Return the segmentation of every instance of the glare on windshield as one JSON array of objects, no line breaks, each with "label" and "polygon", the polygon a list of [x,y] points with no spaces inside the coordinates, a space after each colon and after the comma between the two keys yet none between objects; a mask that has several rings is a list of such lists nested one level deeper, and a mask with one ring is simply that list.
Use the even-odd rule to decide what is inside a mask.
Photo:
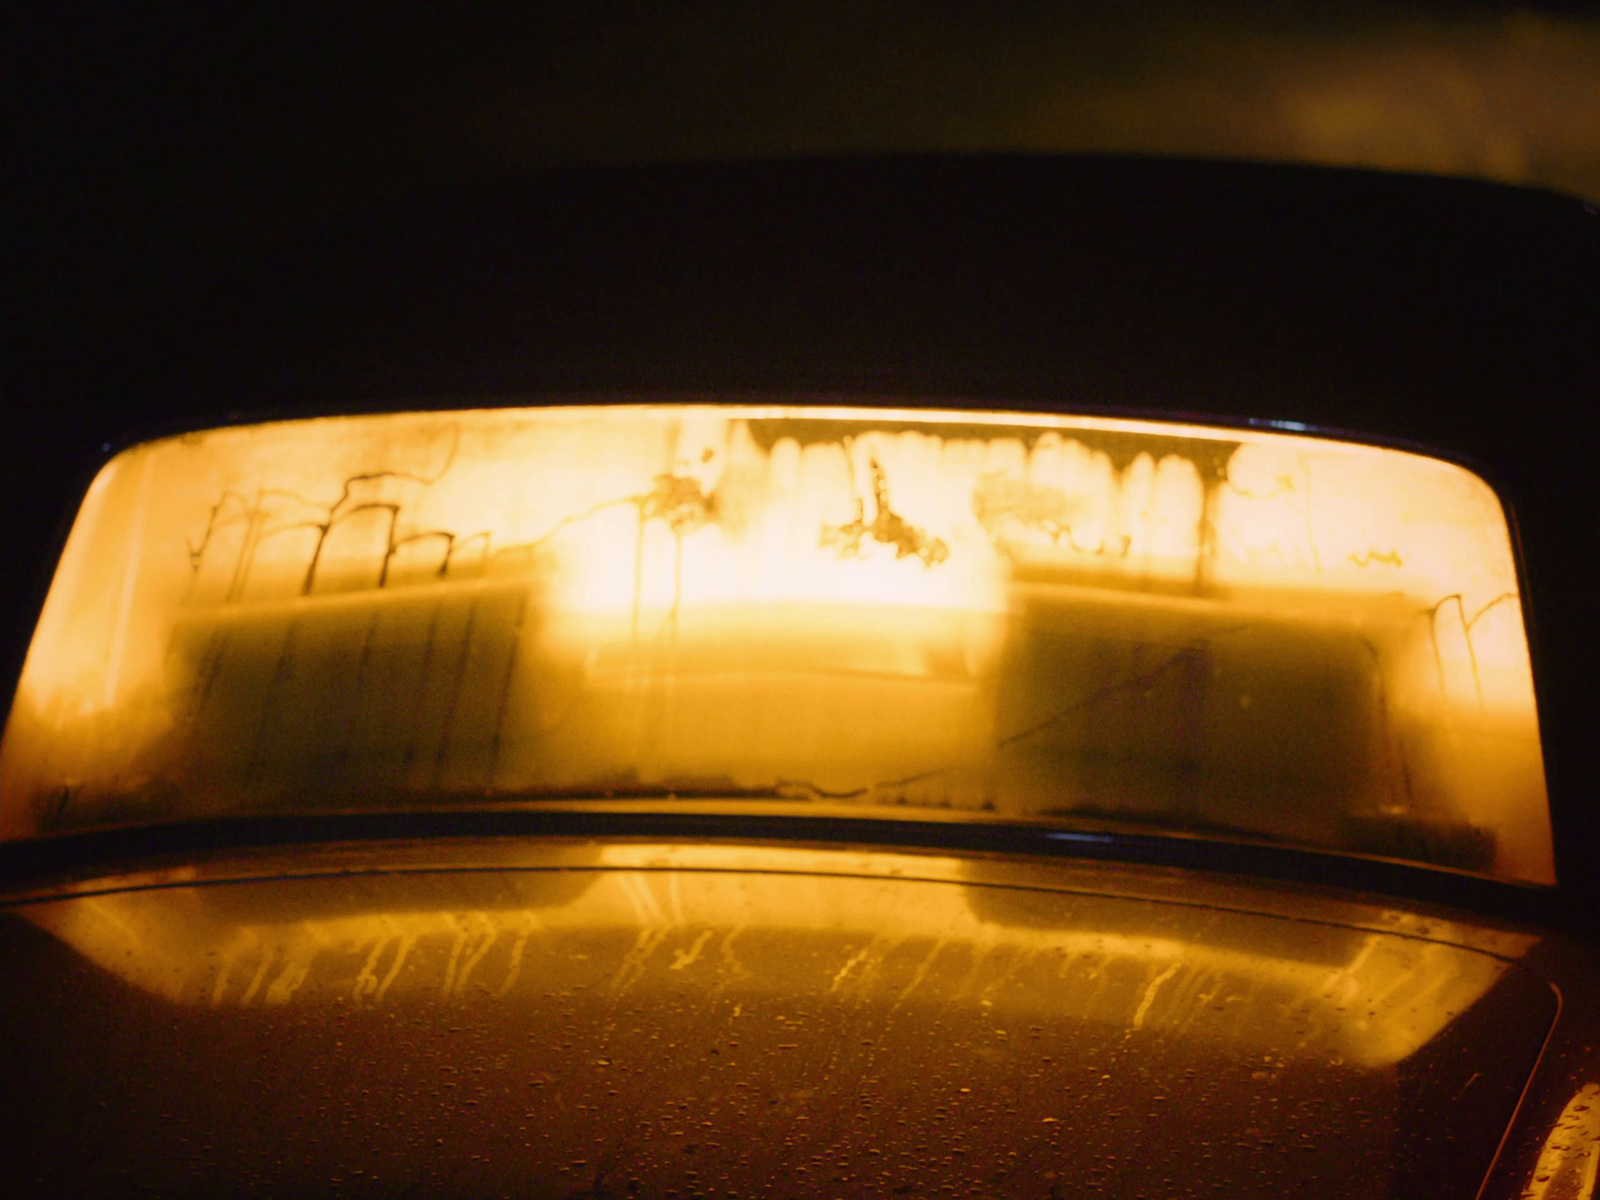
[{"label": "glare on windshield", "polygon": [[224,429],[143,444],[116,456],[95,479],[72,531],[26,662],[0,753],[0,832],[7,836],[224,814],[631,797],[761,797],[911,815],[917,810],[1248,837],[1416,860],[1540,883],[1555,878],[1525,629],[1506,521],[1492,489],[1465,469],[1420,455],[1288,433],[1068,417],[940,411],[702,404],[494,410],[323,419]]}]

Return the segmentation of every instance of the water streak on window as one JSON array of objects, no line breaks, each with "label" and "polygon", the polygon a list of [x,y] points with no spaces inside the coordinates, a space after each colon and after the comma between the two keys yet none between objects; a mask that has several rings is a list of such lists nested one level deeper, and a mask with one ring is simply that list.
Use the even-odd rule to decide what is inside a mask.
[{"label": "water streak on window", "polygon": [[118,455],[90,488],[36,634],[6,733],[0,820],[6,835],[204,814],[619,794],[746,795],[1225,832],[1420,860],[1546,883],[1554,874],[1525,633],[1506,521],[1490,488],[1462,468],[1417,455],[1275,432],[1019,415],[702,405],[495,411],[333,419],[221,430],[147,444]]}]

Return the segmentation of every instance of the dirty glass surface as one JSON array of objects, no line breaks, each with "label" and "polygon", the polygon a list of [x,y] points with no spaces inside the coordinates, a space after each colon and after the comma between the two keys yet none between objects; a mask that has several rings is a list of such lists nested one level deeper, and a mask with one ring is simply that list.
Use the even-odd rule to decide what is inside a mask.
[{"label": "dirty glass surface", "polygon": [[1530,882],[1553,882],[1549,822],[1526,639],[1507,523],[1492,489],[1465,469],[1423,456],[1282,432],[1034,415],[704,404],[400,414],[231,428],[149,443],[117,455],[94,481],[65,551],[22,676],[0,755],[0,826],[6,836],[217,814],[615,797],[758,797],[906,812],[933,807],[984,815],[1252,837],[1437,863]]},{"label": "dirty glass surface", "polygon": [[978,1195],[1030,1200],[1069,1196],[1390,1197],[1475,1194],[1557,1008],[1551,987],[1506,959],[1420,937],[1110,895],[903,878],[858,853],[826,875],[826,852],[747,851],[743,870],[647,868],[671,849],[578,843],[539,851],[559,868],[364,873],[122,891],[0,910],[0,1044],[10,1093],[27,1098],[0,1127],[8,1177],[34,1195],[789,1197]]}]

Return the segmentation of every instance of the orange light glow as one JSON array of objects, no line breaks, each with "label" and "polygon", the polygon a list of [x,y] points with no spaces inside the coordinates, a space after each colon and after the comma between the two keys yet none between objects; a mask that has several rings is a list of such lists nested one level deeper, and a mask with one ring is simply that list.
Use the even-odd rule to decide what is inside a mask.
[{"label": "orange light glow", "polygon": [[1589,1082],[1582,1085],[1565,1107],[1551,1129],[1527,1184],[1521,1194],[1528,1200],[1555,1200],[1569,1197],[1573,1200],[1593,1200],[1600,1177],[1600,1084]]},{"label": "orange light glow", "polygon": [[1096,419],[931,411],[665,405],[392,415],[229,428],[147,444],[118,455],[94,482],[70,538],[31,648],[0,753],[0,831],[6,836],[187,815],[635,789],[755,792],[1230,829],[1290,841],[1440,862],[1541,883],[1554,878],[1526,635],[1505,520],[1492,490],[1464,469],[1417,455],[1288,434]]},{"label": "orange light glow", "polygon": [[[1321,929],[1295,939],[1304,957],[1262,949],[1236,937],[1153,936],[1085,925],[1069,903],[1060,922],[1036,926],[992,920],[974,900],[986,889],[886,875],[894,856],[852,854],[851,875],[811,874],[782,849],[745,853],[746,870],[562,869],[556,896],[548,873],[524,870],[493,874],[495,906],[437,908],[417,901],[447,884],[402,875],[376,887],[341,877],[229,886],[220,905],[216,889],[184,888],[121,892],[28,906],[27,917],[99,966],[138,988],[180,1005],[232,1009],[340,1004],[360,1009],[411,1004],[516,1003],[551,986],[551,961],[588,958],[599,988],[593,1002],[618,1004],[699,977],[710,990],[812,998],[855,1007],[982,1004],[1013,1023],[1088,1019],[1149,1037],[1209,1041],[1237,1054],[1274,1054],[1384,1068],[1408,1058],[1490,990],[1510,966],[1501,957],[1392,933]],[[1267,946],[1285,944],[1274,918],[1229,915]],[[650,846],[655,859],[674,860],[680,847]],[[1091,913],[1106,902],[1076,900]]]}]

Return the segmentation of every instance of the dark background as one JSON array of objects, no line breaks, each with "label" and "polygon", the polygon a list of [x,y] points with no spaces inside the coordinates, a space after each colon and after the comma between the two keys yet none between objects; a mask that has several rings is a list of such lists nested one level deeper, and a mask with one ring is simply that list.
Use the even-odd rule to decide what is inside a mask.
[{"label": "dark background", "polygon": [[45,374],[82,357],[85,338],[137,336],[137,326],[220,270],[291,235],[385,200],[559,165],[907,151],[1114,152],[1215,156],[1412,170],[1548,188],[1600,201],[1600,18],[1585,4],[1220,2],[920,4],[834,0],[646,5],[480,5],[464,16],[406,3],[306,14],[295,6],[27,3],[12,17],[5,239],[14,299],[7,356]]},{"label": "dark background", "polygon": [[29,407],[50,420],[105,399],[102,383],[74,380],[216,287],[216,278],[298,234],[389,200],[510,177],[554,165],[916,151],[1131,152],[1364,166],[1480,178],[1600,199],[1600,19],[1587,4],[1247,4],[1226,2],[906,4],[883,0],[650,4],[478,5],[466,16],[406,3],[308,14],[290,6],[23,4],[11,19],[5,239],[12,308],[7,334],[11,408]]},{"label": "dark background", "polygon": [[223,284],[289,240],[384,203],[561,166],[920,151],[1127,152],[1360,166],[1493,180],[1600,200],[1600,16],[1587,4],[1226,2],[910,4],[876,0],[476,5],[465,15],[415,3],[302,12],[297,6],[29,3],[8,18],[8,127],[4,236],[10,306],[6,324],[8,497],[65,423],[140,427],[144,413],[96,415],[114,402],[119,362],[156,340],[184,313],[215,304]]}]

